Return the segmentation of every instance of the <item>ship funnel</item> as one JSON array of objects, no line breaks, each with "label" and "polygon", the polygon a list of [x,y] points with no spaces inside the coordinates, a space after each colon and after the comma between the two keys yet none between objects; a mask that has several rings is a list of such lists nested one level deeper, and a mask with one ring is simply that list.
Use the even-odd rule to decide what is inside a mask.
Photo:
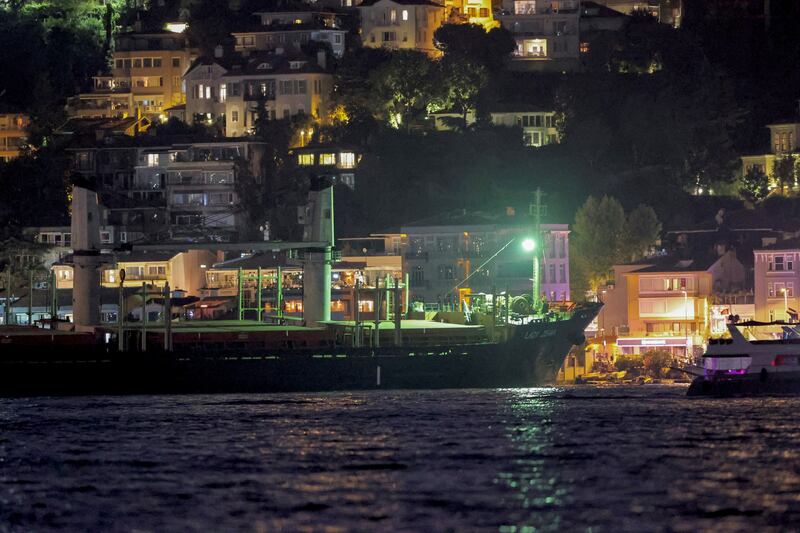
[{"label": "ship funnel", "polygon": [[71,234],[73,253],[73,320],[77,331],[92,331],[100,322],[100,211],[98,198],[93,185],[85,181],[78,181],[73,187],[71,209],[72,213]]},{"label": "ship funnel", "polygon": [[308,201],[305,211],[304,242],[323,242],[328,244],[322,248],[307,250],[304,261],[303,298],[304,321],[306,325],[313,326],[330,320],[331,274],[332,253],[334,241],[333,186],[324,180],[314,180],[308,195]]}]

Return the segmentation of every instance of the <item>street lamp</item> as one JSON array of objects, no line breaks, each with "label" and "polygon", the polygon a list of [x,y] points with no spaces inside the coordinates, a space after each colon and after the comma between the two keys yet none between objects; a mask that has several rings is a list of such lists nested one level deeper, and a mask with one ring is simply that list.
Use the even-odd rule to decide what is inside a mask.
[{"label": "street lamp", "polygon": [[523,240],[522,245],[523,249],[527,252],[531,252],[535,250],[536,248],[536,241],[531,238],[527,238]]},{"label": "street lamp", "polygon": [[686,357],[687,363],[690,359],[690,354],[689,356],[690,348],[689,320],[688,313],[688,294],[686,290],[681,290],[684,297],[684,310],[685,324],[686,346]]},{"label": "street lamp", "polygon": [[539,270],[539,262],[538,253],[536,253],[537,244],[535,238],[525,238],[522,242],[522,248],[527,252],[533,252],[532,271],[532,307],[535,314],[539,309],[539,293],[540,289]]},{"label": "street lamp", "polygon": [[784,306],[785,316],[788,316],[788,296],[786,288],[785,287],[781,289],[784,299]]}]

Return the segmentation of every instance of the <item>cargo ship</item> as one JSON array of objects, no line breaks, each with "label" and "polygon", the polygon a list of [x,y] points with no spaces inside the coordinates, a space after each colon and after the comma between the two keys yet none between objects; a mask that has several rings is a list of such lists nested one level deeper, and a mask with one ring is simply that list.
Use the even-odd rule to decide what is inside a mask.
[{"label": "cargo ship", "polygon": [[539,297],[537,254],[533,254],[533,291],[524,298],[507,294],[486,296],[483,305],[471,305],[469,320],[411,320],[407,310],[401,313],[399,298],[391,298],[395,306],[392,320],[332,321],[330,317],[331,265],[333,258],[333,188],[324,182],[310,191],[303,242],[245,243],[241,248],[303,249],[303,322],[299,324],[226,321],[176,323],[170,318],[147,328],[134,325],[99,326],[99,266],[104,262],[99,245],[99,205],[96,193],[86,184],[75,184],[72,195],[72,241],[74,253],[73,323],[63,332],[54,323],[50,329],[4,327],[0,332],[0,395],[41,395],[281,392],[414,388],[470,388],[531,387],[552,381],[571,347],[583,343],[583,332],[599,311],[601,304],[589,303],[565,309],[549,309]]},{"label": "cargo ship", "polygon": [[[354,325],[341,322],[315,328],[236,324],[205,324],[173,329],[173,350],[163,351],[159,342],[164,331],[152,330],[148,333],[152,347],[145,351],[118,352],[112,336],[37,330],[33,328],[0,332],[0,395],[44,395],[271,392],[325,391],[379,389],[487,388],[528,387],[551,382],[571,347],[583,341],[583,331],[600,309],[591,303],[557,316],[553,315],[508,327],[508,340],[491,341],[483,326],[464,326],[425,321],[403,321],[403,344],[353,347],[340,343]],[[388,344],[396,332],[390,323],[377,335]]]}]

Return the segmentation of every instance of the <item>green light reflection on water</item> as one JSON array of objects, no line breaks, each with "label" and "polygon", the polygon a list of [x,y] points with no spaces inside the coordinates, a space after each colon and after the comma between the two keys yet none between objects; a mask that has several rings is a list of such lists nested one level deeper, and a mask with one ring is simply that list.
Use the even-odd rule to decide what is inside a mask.
[{"label": "green light reflection on water", "polygon": [[498,473],[496,482],[511,489],[507,508],[519,510],[509,514],[509,521],[498,529],[503,533],[530,533],[544,531],[560,531],[562,524],[561,515],[566,512],[569,501],[569,491],[560,484],[557,473],[553,450],[553,417],[559,403],[558,394],[562,389],[551,387],[539,387],[526,389],[501,389],[497,391],[507,395],[507,402],[501,406],[501,415],[506,427],[506,434],[512,442],[515,451],[507,471]]}]

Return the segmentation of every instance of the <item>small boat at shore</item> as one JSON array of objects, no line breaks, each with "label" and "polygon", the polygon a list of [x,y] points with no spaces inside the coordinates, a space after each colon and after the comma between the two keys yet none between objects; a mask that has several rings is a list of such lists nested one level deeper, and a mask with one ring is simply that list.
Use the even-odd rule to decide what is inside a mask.
[{"label": "small boat at shore", "polygon": [[[738,323],[731,319],[728,324],[729,338],[710,339],[706,352],[702,357],[702,373],[690,385],[687,396],[739,396],[780,394],[800,394],[800,334],[796,329],[800,324],[782,322],[762,322],[750,321]],[[757,331],[767,331],[767,338],[758,339]]]}]

